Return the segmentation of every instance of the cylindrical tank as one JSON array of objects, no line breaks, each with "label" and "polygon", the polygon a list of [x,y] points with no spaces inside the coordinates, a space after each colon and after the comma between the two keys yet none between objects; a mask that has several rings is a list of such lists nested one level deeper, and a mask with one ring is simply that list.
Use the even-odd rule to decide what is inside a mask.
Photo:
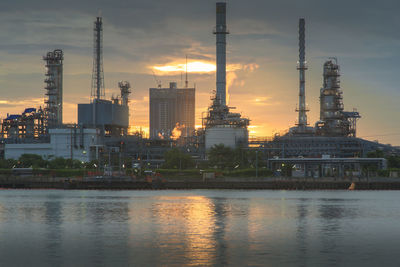
[{"label": "cylindrical tank", "polygon": [[229,125],[217,125],[206,129],[205,134],[205,144],[206,150],[210,149],[212,146],[222,144],[228,147],[234,148],[243,144],[247,144],[248,140],[248,132],[247,128],[237,127],[233,127]]}]

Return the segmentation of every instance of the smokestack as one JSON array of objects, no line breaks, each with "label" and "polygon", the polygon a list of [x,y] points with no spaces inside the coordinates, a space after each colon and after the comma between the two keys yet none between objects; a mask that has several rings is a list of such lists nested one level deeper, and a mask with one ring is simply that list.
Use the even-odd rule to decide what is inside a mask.
[{"label": "smokestack", "polygon": [[306,107],[305,98],[305,70],[307,70],[306,62],[305,57],[305,19],[300,17],[299,22],[299,60],[297,68],[299,71],[299,107],[297,111],[299,112],[298,124],[299,128],[304,129],[307,125],[307,117],[306,112],[308,111]]},{"label": "smokestack", "polygon": [[102,19],[99,15],[94,23],[94,56],[93,60],[92,83],[92,89],[91,96],[96,99],[100,99],[105,94],[104,85],[103,57],[102,52],[103,26]]},{"label": "smokestack", "polygon": [[226,20],[226,2],[216,2],[216,27],[214,33],[216,36],[216,63],[217,65],[216,82],[217,91],[216,96],[219,101],[220,101],[221,105],[226,105],[226,35],[230,33],[227,31]]}]

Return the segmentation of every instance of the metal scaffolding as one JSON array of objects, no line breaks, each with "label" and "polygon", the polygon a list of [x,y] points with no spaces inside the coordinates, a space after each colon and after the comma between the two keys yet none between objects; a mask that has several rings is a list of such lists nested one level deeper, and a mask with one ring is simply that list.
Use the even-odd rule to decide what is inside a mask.
[{"label": "metal scaffolding", "polygon": [[317,134],[325,136],[356,136],[356,120],[361,117],[357,111],[349,112],[344,112],[343,97],[343,92],[340,87],[340,69],[336,58],[332,58],[324,63],[323,80],[323,87],[320,93],[320,120],[316,124],[316,128]]},{"label": "metal scaffolding", "polygon": [[45,126],[45,114],[44,110],[40,107],[37,111],[36,108],[26,108],[22,114],[8,114],[6,118],[2,121],[1,126],[1,138],[16,142],[18,140],[24,139],[27,141],[34,142],[34,140],[42,139],[46,135]]},{"label": "metal scaffolding", "polygon": [[52,52],[48,52],[43,58],[46,63],[46,79],[44,80],[46,85],[45,88],[47,90],[46,95],[48,96],[45,102],[46,106],[44,110],[45,112],[45,124],[47,128],[54,128],[62,125],[63,105],[63,51],[58,49]]}]

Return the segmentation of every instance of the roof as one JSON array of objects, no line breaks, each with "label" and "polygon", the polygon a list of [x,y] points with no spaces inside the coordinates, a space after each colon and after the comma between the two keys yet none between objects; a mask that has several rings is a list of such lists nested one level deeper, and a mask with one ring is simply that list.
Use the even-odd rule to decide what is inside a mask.
[{"label": "roof", "polygon": [[22,116],[21,115],[13,114],[11,115],[10,115],[5,119],[8,120],[13,120],[18,119]]},{"label": "roof", "polygon": [[36,112],[36,108],[26,108],[24,112],[22,113],[29,113]]}]

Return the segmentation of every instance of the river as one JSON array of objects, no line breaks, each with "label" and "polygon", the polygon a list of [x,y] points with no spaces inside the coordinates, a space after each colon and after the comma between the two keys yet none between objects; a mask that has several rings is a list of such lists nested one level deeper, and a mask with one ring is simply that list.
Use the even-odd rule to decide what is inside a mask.
[{"label": "river", "polygon": [[400,260],[397,256],[400,249],[400,191],[284,191],[250,190],[121,191],[47,190],[0,190],[0,266],[7,266],[400,266]]}]

